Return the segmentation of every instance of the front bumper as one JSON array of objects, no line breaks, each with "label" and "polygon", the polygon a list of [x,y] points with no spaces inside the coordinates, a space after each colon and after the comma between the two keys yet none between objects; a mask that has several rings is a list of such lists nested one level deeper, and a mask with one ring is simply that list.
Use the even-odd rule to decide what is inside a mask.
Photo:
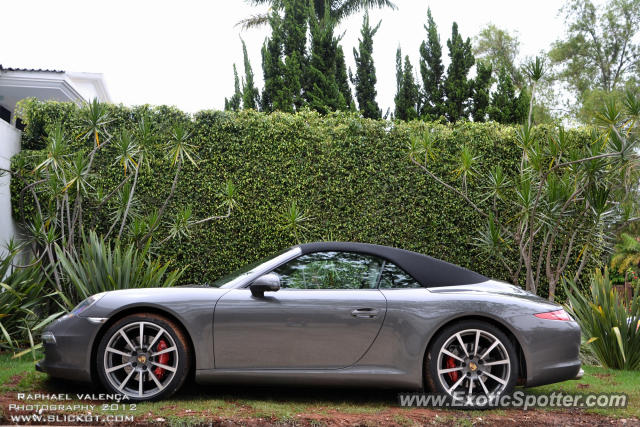
[{"label": "front bumper", "polygon": [[91,354],[94,343],[102,324],[96,323],[93,319],[75,316],[65,316],[49,326],[43,333],[44,359],[37,363],[35,367],[37,371],[44,372],[53,377],[85,382],[91,382]]}]

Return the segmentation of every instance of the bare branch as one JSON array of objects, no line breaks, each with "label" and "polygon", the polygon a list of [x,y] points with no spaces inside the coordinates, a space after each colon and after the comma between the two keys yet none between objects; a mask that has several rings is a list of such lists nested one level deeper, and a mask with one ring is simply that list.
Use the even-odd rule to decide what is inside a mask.
[{"label": "bare branch", "polygon": [[[117,187],[116,187],[106,196],[103,199],[98,205],[96,209],[96,211],[100,211],[100,210],[105,203],[115,196],[117,193],[131,177],[133,175],[129,174],[119,183]],[[94,216],[90,225],[90,228],[94,228],[97,216]]]},{"label": "bare branch", "polygon": [[173,196],[175,192],[177,186],[178,180],[182,167],[182,162],[178,162],[178,165],[176,171],[168,197],[165,200],[159,211],[156,219],[154,223],[150,227],[148,232],[141,238],[140,243],[143,243],[149,239],[155,230],[157,226],[160,221],[162,216]]},{"label": "bare branch", "polygon": [[413,156],[409,156],[412,162],[423,170],[432,178],[449,190],[454,192],[460,196],[477,212],[484,217],[488,219],[489,215],[486,212],[482,211],[473,201],[472,202],[466,194],[452,186],[448,184],[434,174],[427,168],[423,165],[415,160]]},{"label": "bare branch", "polygon": [[228,207],[227,213],[225,215],[213,216],[208,217],[191,223],[190,225],[196,225],[200,224],[214,220],[224,219],[229,217],[231,214],[231,207]]}]

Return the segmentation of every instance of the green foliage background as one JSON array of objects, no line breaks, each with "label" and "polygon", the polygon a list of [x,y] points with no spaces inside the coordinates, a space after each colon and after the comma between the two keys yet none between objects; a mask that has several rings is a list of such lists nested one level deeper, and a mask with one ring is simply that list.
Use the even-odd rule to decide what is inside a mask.
[{"label": "green foliage background", "polygon": [[[199,166],[186,165],[167,217],[184,204],[192,205],[195,218],[223,212],[218,191],[225,179],[232,179],[238,190],[238,207],[228,219],[196,227],[189,240],[172,240],[157,249],[157,255],[174,263],[176,268],[188,266],[181,280],[182,284],[210,282],[233,269],[296,243],[291,233],[284,228],[282,214],[294,200],[312,219],[306,223],[305,241],[328,240],[360,241],[400,247],[420,252],[464,266],[498,279],[508,279],[506,272],[493,260],[484,258],[472,243],[485,222],[462,199],[451,194],[410,164],[406,150],[410,136],[427,131],[436,132],[438,142],[433,171],[459,187],[459,178],[453,173],[460,148],[466,145],[479,157],[478,170],[485,170],[498,163],[512,176],[520,160],[521,150],[516,146],[515,127],[497,124],[461,122],[455,125],[415,121],[406,123],[364,119],[350,113],[335,113],[323,116],[311,111],[266,114],[248,110],[237,112],[204,111],[191,116],[171,107],[137,107],[109,106],[115,120],[108,125],[111,135],[123,127],[132,129],[143,112],[150,115],[160,142],[166,141],[170,125],[177,121],[187,122],[192,131],[192,143],[198,147]],[[31,102],[24,103],[22,115],[28,124],[23,136],[23,152],[14,159],[14,166],[31,170],[47,128],[57,120],[62,121],[70,132],[74,133],[78,122],[78,108],[71,104]],[[156,159],[150,172],[141,172],[137,192],[144,206],[159,206],[169,192],[173,174],[166,163]],[[105,172],[93,178],[109,192],[122,178],[122,168],[113,163],[112,146],[96,157]],[[86,204],[85,226],[97,215],[97,229],[104,232],[108,226],[108,210],[95,211],[95,202]],[[20,221],[20,180],[12,179],[14,216]],[[480,175],[468,183],[472,199],[479,200],[484,183]],[[589,141],[587,130],[571,130],[570,137],[578,144]],[[537,138],[545,138],[549,128],[536,127]],[[25,200],[26,217],[31,213],[28,196]],[[78,149],[85,143],[73,137]]]}]

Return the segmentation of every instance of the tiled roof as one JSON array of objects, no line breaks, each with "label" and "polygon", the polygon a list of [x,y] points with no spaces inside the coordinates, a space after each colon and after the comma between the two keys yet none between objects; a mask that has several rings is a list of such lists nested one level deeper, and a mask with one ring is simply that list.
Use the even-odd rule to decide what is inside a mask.
[{"label": "tiled roof", "polygon": [[60,73],[64,73],[65,71],[64,70],[46,69],[25,68],[3,67],[1,63],[0,66],[0,72],[5,71],[11,71],[32,72],[45,72]]}]

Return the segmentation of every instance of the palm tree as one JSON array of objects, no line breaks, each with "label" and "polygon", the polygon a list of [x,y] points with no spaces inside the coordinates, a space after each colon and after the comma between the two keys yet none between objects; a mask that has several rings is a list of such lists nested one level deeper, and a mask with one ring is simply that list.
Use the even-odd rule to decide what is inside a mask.
[{"label": "palm tree", "polygon": [[625,233],[622,233],[620,242],[615,245],[615,254],[611,261],[612,268],[616,268],[621,273],[630,267],[634,267],[640,265],[640,242],[637,238]]},{"label": "palm tree", "polygon": [[[397,7],[394,3],[388,0],[311,0],[315,10],[315,14],[318,18],[324,16],[325,2],[328,3],[331,17],[337,22],[363,9],[376,7],[381,8],[388,7],[395,10]],[[251,4],[256,6],[261,5],[269,5],[270,11],[253,15],[246,18],[236,24],[245,29],[258,27],[269,24],[270,12],[272,10],[279,10],[283,9],[283,0],[246,0]]]}]

